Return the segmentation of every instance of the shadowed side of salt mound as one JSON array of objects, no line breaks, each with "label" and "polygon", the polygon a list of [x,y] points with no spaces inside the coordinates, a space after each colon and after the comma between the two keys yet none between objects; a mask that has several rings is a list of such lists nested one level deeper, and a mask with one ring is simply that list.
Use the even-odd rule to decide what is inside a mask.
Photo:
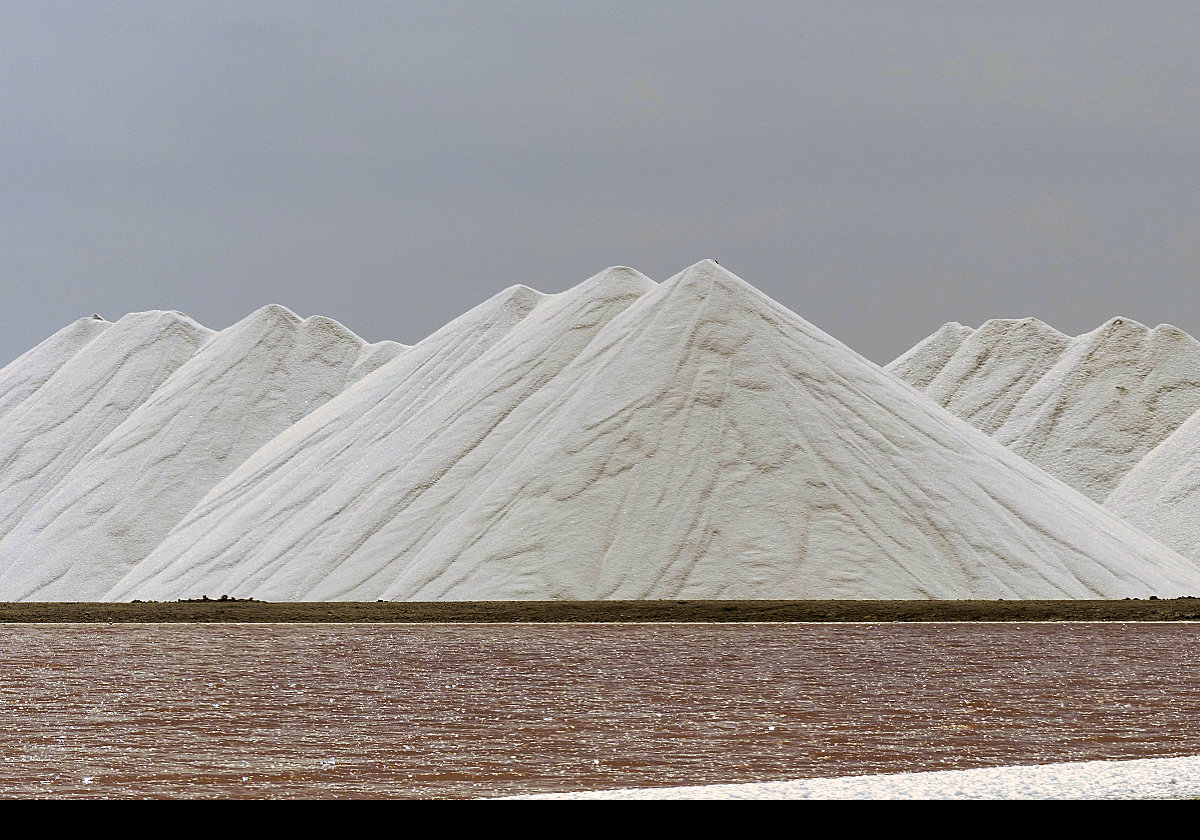
[{"label": "shadowed side of salt mound", "polygon": [[954,414],[989,435],[1002,425],[1019,400],[1053,365],[1063,354],[1071,339],[1038,319],[990,319],[965,340],[949,361],[925,389],[926,394]]},{"label": "shadowed side of salt mound", "polygon": [[208,491],[264,443],[342,391],[365,343],[339,323],[319,316],[302,320],[281,305],[264,307],[216,336],[76,465],[0,543],[0,600],[100,600],[112,585],[151,550]]},{"label": "shadowed side of salt mound", "polygon": [[127,315],[103,331],[59,368],[39,389],[5,417],[0,438],[0,536],[6,535],[35,503],[77,465],[80,460],[145,401],[215,333],[177,312],[151,311]]},{"label": "shadowed side of salt mound", "polygon": [[1142,457],[1177,428],[1200,407],[1200,342],[1175,327],[1163,325],[1152,330],[1127,318],[1114,318],[1099,328],[1075,339],[1055,364],[1036,384],[1029,388],[994,435],[997,440],[1091,498],[1101,502]]},{"label": "shadowed side of salt mound", "polygon": [[[522,321],[453,377],[453,384],[427,396],[409,394],[411,404],[398,407],[381,401],[293,463],[285,464],[234,507],[216,493],[203,503],[204,512],[193,516],[110,592],[110,599],[178,597],[182,594],[225,593],[271,600],[373,600],[394,577],[395,557],[413,552],[429,538],[430,509],[456,509],[470,502],[469,478],[486,472],[499,439],[490,433],[530,400],[586,347],[596,332],[655,284],[632,269],[613,268],[562,294],[546,296]],[[386,387],[394,372],[383,368],[361,384],[369,388]],[[236,495],[242,488],[226,486]]]},{"label": "shadowed side of salt mound", "polygon": [[1105,501],[1105,507],[1187,557],[1200,561],[1200,412],[1197,412],[1147,454],[1125,476]]},{"label": "shadowed side of salt mound", "polygon": [[[583,351],[546,377],[547,325],[523,328],[480,360],[452,391],[410,419],[390,447],[360,447],[353,438],[305,496],[280,497],[265,513],[278,524],[225,551],[204,535],[187,545],[168,540],[154,553],[152,575],[126,579],[113,596],[164,599],[207,592],[285,600],[383,597],[402,600],[682,598],[1062,598],[1184,595],[1200,590],[1200,569],[1007,450],[708,260],[641,296],[595,333]],[[212,533],[241,534],[265,520],[260,512],[213,523]]]},{"label": "shadowed side of salt mound", "polygon": [[[342,459],[352,457],[355,445],[383,444],[417,412],[453,385],[459,375],[539,306],[546,296],[521,284],[506,289],[451,322],[404,353],[368,375],[261,447],[200,501],[153,552],[112,589],[105,600],[125,600],[140,596],[128,594],[128,588],[160,573],[160,563],[198,542],[203,544],[204,560],[196,559],[198,575],[217,576],[265,535],[281,530],[310,503],[311,488],[338,477],[335,469],[342,469]],[[188,558],[200,558],[200,549],[190,553]],[[174,600],[179,594],[155,600]]]},{"label": "shadowed side of salt mound", "polygon": [[2,418],[35,392],[59,369],[88,343],[111,325],[97,314],[76,321],[60,330],[0,370],[0,418]]},{"label": "shadowed side of salt mound", "polygon": [[924,390],[945,366],[966,339],[974,332],[973,328],[954,322],[950,322],[944,325],[883,368],[919,389]]},{"label": "shadowed side of salt mound", "polygon": [[382,341],[376,343],[364,345],[357,359],[348,376],[348,383],[354,383],[411,349],[409,346],[392,341]]}]

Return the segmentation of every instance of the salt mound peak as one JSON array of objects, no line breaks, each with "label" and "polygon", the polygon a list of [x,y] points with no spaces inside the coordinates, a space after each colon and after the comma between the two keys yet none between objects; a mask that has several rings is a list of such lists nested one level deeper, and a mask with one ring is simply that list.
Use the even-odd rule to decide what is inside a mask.
[{"label": "salt mound peak", "polygon": [[1200,344],[1181,330],[1165,324],[1152,330],[1134,319],[1119,316],[1072,340],[1057,362],[1022,397],[1002,426],[995,430],[996,439],[1095,500],[1103,501],[1142,457],[1177,428],[1200,407]]},{"label": "salt mound peak", "polygon": [[284,307],[270,304],[216,335],[75,465],[0,542],[0,600],[97,600],[156,544],[216,484],[266,442],[342,391],[365,342],[334,320],[322,317],[300,318]]},{"label": "salt mound peak", "polygon": [[35,392],[73,356],[93,339],[111,325],[99,315],[94,314],[87,318],[80,318],[57,332],[0,370],[0,419]]},{"label": "salt mound peak", "polygon": [[258,484],[217,487],[155,551],[108,593],[111,599],[230,595],[272,599],[865,598],[1109,597],[1186,594],[1200,587],[1200,569],[1013,454],[711,261],[703,261],[595,319],[593,299],[563,297],[539,307],[511,333],[459,372],[453,383],[395,425],[370,410]]},{"label": "salt mound peak", "polygon": [[55,371],[45,383],[5,417],[0,442],[0,536],[5,535],[38,500],[67,474],[88,452],[146,400],[179,367],[192,357],[215,333],[179,313],[156,310],[129,314],[107,327]]}]

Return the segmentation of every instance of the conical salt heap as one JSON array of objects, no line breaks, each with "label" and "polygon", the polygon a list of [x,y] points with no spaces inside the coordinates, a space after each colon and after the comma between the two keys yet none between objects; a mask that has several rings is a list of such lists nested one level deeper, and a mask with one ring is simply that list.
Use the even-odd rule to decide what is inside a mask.
[{"label": "conical salt heap", "polygon": [[266,306],[215,336],[61,479],[0,542],[0,600],[97,600],[138,561],[142,559],[214,485],[272,438],[339,393],[350,381],[366,344],[339,323],[319,316],[303,320],[282,306]]},{"label": "conical salt heap", "polygon": [[[328,435],[297,476],[284,461],[261,484],[223,482],[108,597],[166,599],[223,594],[271,599],[920,598],[1054,598],[1175,596],[1200,591],[1200,569],[1014,454],[707,260],[637,297],[602,304],[592,292],[545,302],[501,341],[456,375],[454,382],[396,428],[369,413]],[[386,372],[386,365],[341,398]]]},{"label": "conical salt heap", "polygon": [[178,312],[150,311],[127,315],[102,331],[61,366],[36,391],[0,419],[0,538],[4,535],[97,444],[152,395],[165,380],[197,352],[214,333]]}]

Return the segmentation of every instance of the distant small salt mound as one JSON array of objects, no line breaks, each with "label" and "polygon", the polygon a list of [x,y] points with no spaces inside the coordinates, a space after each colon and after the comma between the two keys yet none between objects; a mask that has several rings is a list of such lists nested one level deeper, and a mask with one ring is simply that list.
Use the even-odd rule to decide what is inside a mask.
[{"label": "distant small salt mound", "polygon": [[260,446],[344,390],[365,343],[338,322],[322,317],[302,319],[280,305],[266,306],[215,336],[63,477],[0,543],[0,600],[98,600],[136,562],[142,559],[215,484],[224,478]]},{"label": "distant small salt mound", "polygon": [[1094,500],[1103,501],[1140,459],[1175,430],[1200,407],[1200,343],[1176,327],[1164,325],[1151,329],[1129,318],[1115,318],[1100,327],[1073,340],[1052,368],[1027,390],[993,437]]},{"label": "distant small salt mound", "polygon": [[164,381],[199,350],[214,332],[175,312],[151,311],[127,315],[100,333],[57,370],[41,387],[4,418],[0,444],[0,536],[4,535],[95,446],[153,394]]},{"label": "distant small salt mound", "polygon": [[945,366],[967,338],[974,332],[973,328],[954,322],[945,324],[902,355],[885,366],[885,369],[917,388],[923,391]]},{"label": "distant small salt mound", "polygon": [[57,332],[0,370],[0,419],[30,396],[81,349],[111,325],[97,314],[78,320]]},{"label": "distant small salt mound", "polygon": [[958,349],[926,387],[925,392],[954,414],[987,433],[994,433],[1005,421],[1019,400],[1053,365],[1062,355],[1071,339],[1038,319],[990,319],[965,339]]},{"label": "distant small salt mound", "polygon": [[[1177,596],[1200,590],[1200,569],[964,423],[709,260],[656,287],[629,272],[544,301],[513,330],[397,423],[381,402],[326,434],[310,425],[304,433],[316,441],[293,463],[284,455],[297,441],[292,429],[267,446],[256,473],[223,482],[141,563],[110,591],[109,599],[168,599],[206,594],[284,600],[387,598],[405,600],[665,598],[1052,598]],[[389,369],[404,365],[420,344],[338,398],[386,385]]]},{"label": "distant small salt mound", "polygon": [[1185,556],[1200,561],[1200,410],[1148,453],[1127,473],[1105,501],[1107,507],[1134,525]]}]

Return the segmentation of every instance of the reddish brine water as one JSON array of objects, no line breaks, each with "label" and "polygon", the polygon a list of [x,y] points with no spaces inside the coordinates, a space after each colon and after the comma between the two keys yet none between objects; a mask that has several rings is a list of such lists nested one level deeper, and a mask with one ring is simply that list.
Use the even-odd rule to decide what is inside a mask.
[{"label": "reddish brine water", "polygon": [[1101,624],[349,625],[0,625],[0,794],[14,796],[157,797],[472,797],[596,788],[734,782],[1113,758],[1163,757],[1200,753],[1200,625]]}]

